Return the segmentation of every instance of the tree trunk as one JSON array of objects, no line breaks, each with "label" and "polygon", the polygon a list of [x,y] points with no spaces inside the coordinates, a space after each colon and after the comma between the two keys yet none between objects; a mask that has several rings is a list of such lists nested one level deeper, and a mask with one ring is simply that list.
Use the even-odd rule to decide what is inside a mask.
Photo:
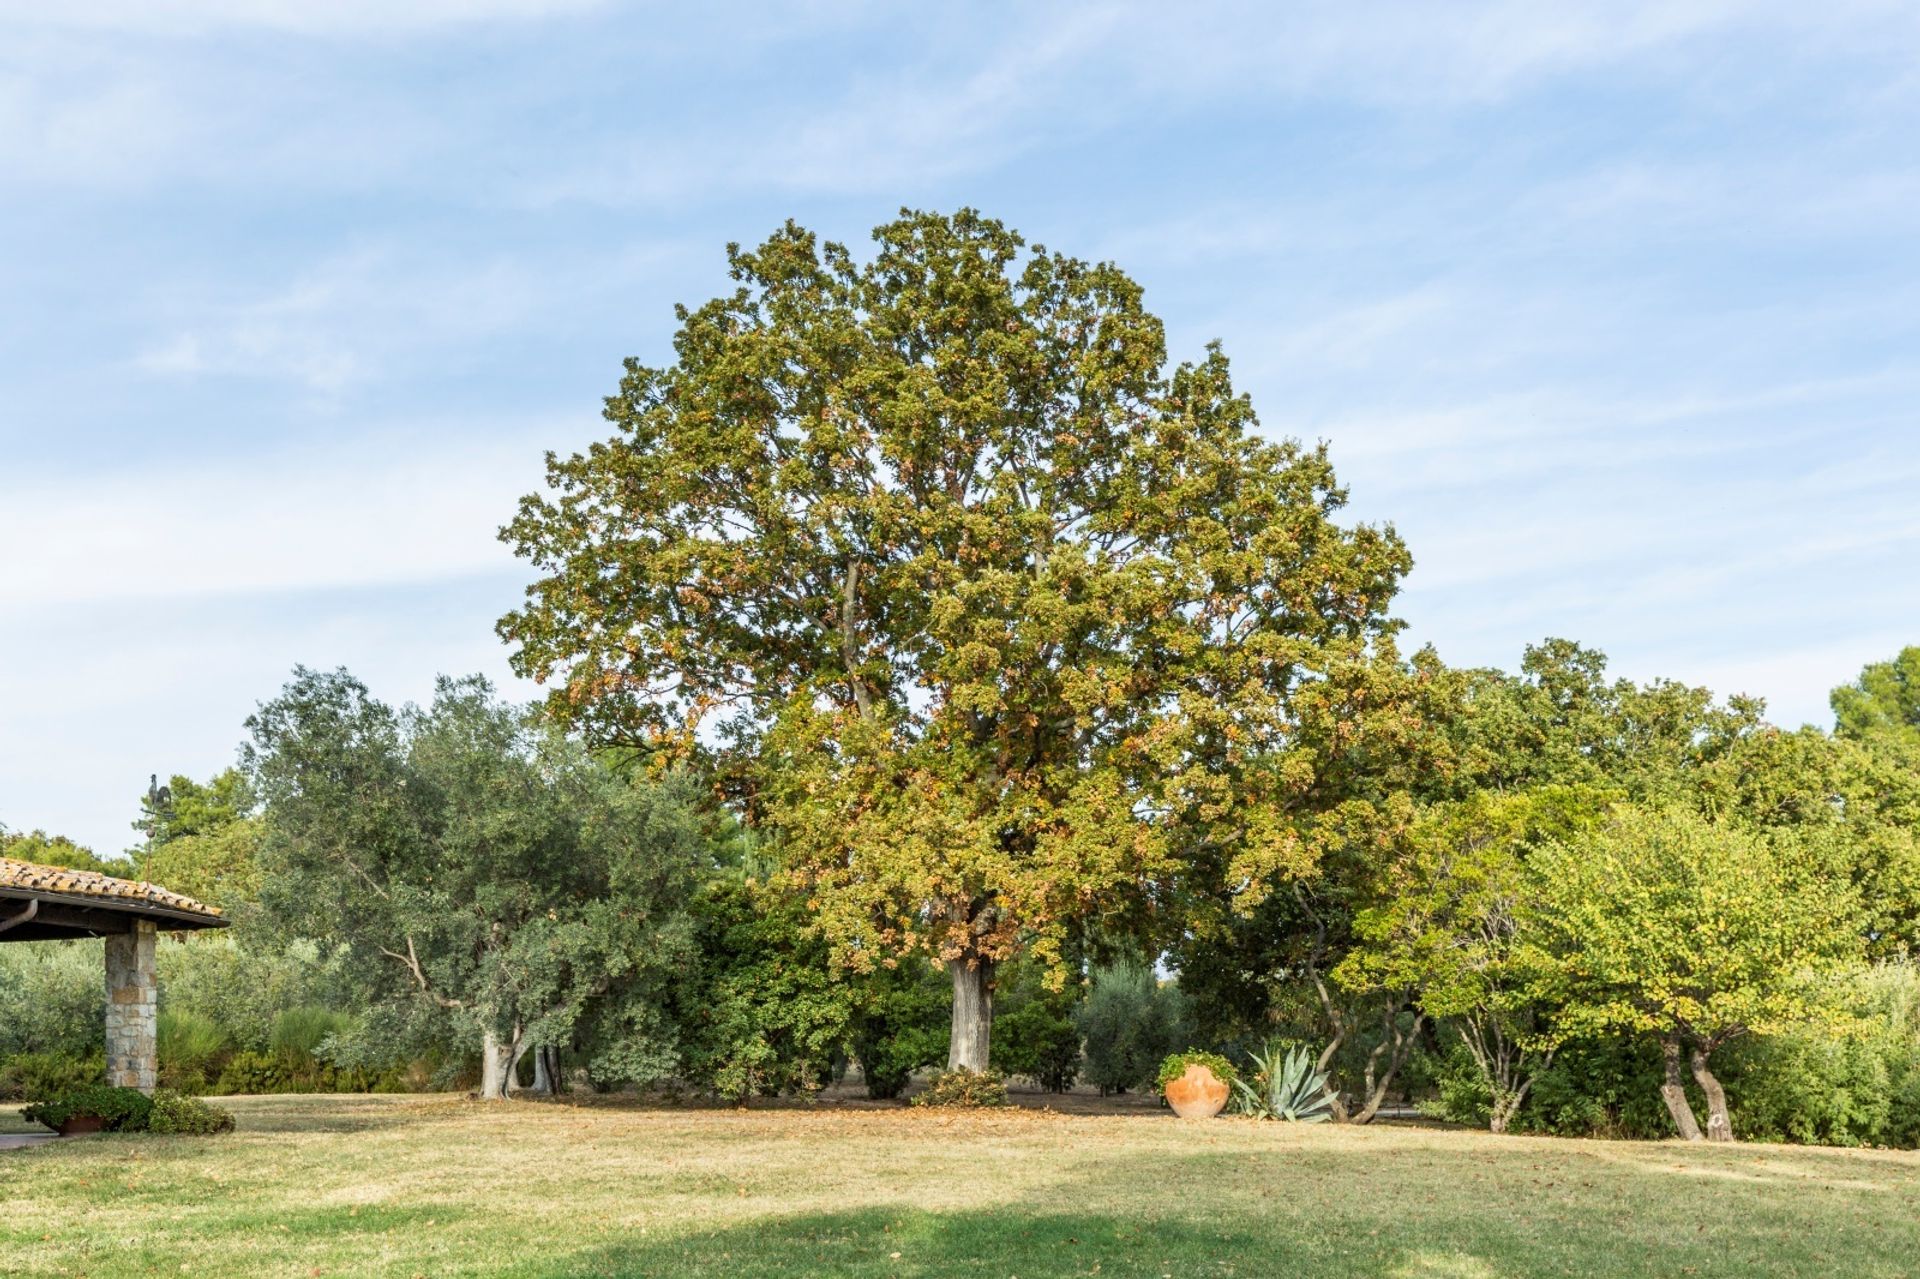
[{"label": "tree trunk", "polygon": [[1706,1140],[1717,1142],[1731,1142],[1733,1137],[1724,1089],[1709,1069],[1707,1052],[1696,1044],[1692,1050],[1690,1059],[1691,1069],[1705,1096],[1709,1113]]},{"label": "tree trunk", "polygon": [[520,1082],[520,1066],[530,1050],[522,1041],[516,1030],[512,1051],[509,1057],[510,1064],[506,1074],[506,1092],[509,1097],[520,1091],[523,1087]]},{"label": "tree trunk", "polygon": [[[1489,1130],[1495,1134],[1505,1133],[1524,1102],[1535,1077],[1551,1065],[1555,1053],[1550,1049],[1542,1056],[1532,1056],[1511,1038],[1496,1015],[1472,1013],[1463,1017],[1457,1027],[1461,1040],[1473,1058],[1490,1093]],[[1430,1046],[1435,1040],[1429,1035],[1422,1040]]]},{"label": "tree trunk", "polygon": [[[1330,1035],[1317,1060],[1316,1069],[1323,1074],[1328,1074],[1348,1032],[1348,1022],[1333,1000],[1320,971],[1319,957],[1324,938],[1324,925],[1319,932],[1315,947],[1307,959],[1306,969],[1312,980],[1330,1028]],[[1327,1091],[1331,1115],[1334,1123],[1350,1122],[1350,1112],[1339,1090],[1330,1086]]]},{"label": "tree trunk", "polygon": [[[1418,1041],[1425,1014],[1416,1012],[1413,1026],[1404,1034],[1398,1027],[1398,1016],[1403,1004],[1395,999],[1389,1003],[1383,1019],[1383,1040],[1370,1051],[1366,1062],[1362,1106],[1346,1121],[1358,1125],[1370,1124],[1376,1116],[1398,1072],[1404,1065]],[[1386,1064],[1383,1073],[1379,1068],[1383,1057]]]},{"label": "tree trunk", "polygon": [[482,1077],[478,1092],[479,1097],[483,1100],[504,1100],[506,1096],[506,1080],[512,1064],[507,1049],[493,1030],[489,1028],[483,1032],[482,1049]]},{"label": "tree trunk", "polygon": [[482,1079],[478,1094],[481,1100],[506,1100],[517,1087],[516,1071],[520,1060],[524,1053],[524,1029],[516,1023],[510,1040],[503,1041],[491,1027],[483,1031],[482,1048]]},{"label": "tree trunk", "polygon": [[989,1068],[992,1012],[992,961],[982,958],[967,959],[963,957],[949,961],[948,966],[953,985],[950,1046],[948,1068],[984,1071]]},{"label": "tree trunk", "polygon": [[1682,1138],[1690,1142],[1702,1140],[1702,1134],[1686,1094],[1681,1073],[1681,1046],[1677,1037],[1670,1036],[1662,1040],[1662,1044],[1665,1081],[1661,1087],[1661,1093]]},{"label": "tree trunk", "polygon": [[536,1095],[553,1096],[558,1090],[557,1049],[546,1045],[534,1049],[534,1076],[530,1091]]},{"label": "tree trunk", "polygon": [[1524,1103],[1534,1076],[1528,1075],[1517,1087],[1508,1092],[1496,1094],[1491,1108],[1489,1121],[1490,1131],[1495,1134],[1504,1134]]}]

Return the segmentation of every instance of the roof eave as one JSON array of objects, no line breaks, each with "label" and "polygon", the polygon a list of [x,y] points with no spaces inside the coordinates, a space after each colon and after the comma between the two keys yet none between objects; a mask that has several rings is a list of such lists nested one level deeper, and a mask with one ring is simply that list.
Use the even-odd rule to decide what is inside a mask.
[{"label": "roof eave", "polygon": [[174,922],[169,930],[230,927],[231,921],[227,917],[179,910],[138,899],[100,895],[60,893],[9,885],[0,886],[0,899],[33,900],[78,909],[135,915]]}]

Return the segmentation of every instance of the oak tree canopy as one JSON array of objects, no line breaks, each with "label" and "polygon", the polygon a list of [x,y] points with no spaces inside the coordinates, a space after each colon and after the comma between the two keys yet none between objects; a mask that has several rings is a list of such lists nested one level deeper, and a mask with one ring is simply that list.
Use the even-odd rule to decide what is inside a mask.
[{"label": "oak tree canopy", "polygon": [[944,961],[955,978],[953,1065],[986,1066],[992,966],[1028,946],[1052,960],[1075,925],[1138,921],[1189,859],[1210,859],[1215,881],[1245,895],[1314,866],[1312,816],[1340,798],[1328,784],[1368,729],[1394,717],[1380,672],[1399,669],[1387,607],[1411,560],[1393,529],[1338,521],[1345,500],[1324,448],[1264,437],[1219,348],[1170,367],[1163,328],[1125,272],[1028,245],[1003,224],[967,210],[951,215],[908,212],[876,231],[869,261],[790,223],[756,249],[728,248],[734,291],[679,315],[673,362],[657,368],[632,359],[605,412],[616,434],[575,457],[548,457],[548,491],[528,497],[502,536],[539,571],[523,606],[500,621],[519,672],[552,685],[551,706],[595,739],[710,756],[748,821],[769,835],[846,959],[860,967],[918,950]]}]

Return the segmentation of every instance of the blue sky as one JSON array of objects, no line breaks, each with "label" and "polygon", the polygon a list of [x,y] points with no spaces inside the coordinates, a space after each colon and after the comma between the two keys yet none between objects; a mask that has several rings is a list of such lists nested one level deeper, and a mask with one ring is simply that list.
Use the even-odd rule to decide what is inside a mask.
[{"label": "blue sky", "polygon": [[1417,558],[1397,611],[1451,662],[1513,666],[1526,642],[1564,634],[1608,651],[1618,672],[1764,695],[1782,723],[1825,722],[1827,688],[1920,637],[1920,13],[1912,3],[1651,3],[877,4],[649,6],[560,1],[0,0],[0,823],[64,831],[105,851],[125,847],[148,772],[208,774],[230,762],[246,716],[297,664],[349,666],[393,701],[425,696],[436,671],[507,673],[491,627],[526,579],[492,533],[541,475],[541,452],[587,444],[624,355],[666,359],[673,306],[724,289],[722,247],[795,219],[852,244],[899,207],[981,206],[1054,249],[1117,260],[1144,283],[1180,354],[1222,339],[1269,432],[1329,440],[1358,517],[1394,521]]}]

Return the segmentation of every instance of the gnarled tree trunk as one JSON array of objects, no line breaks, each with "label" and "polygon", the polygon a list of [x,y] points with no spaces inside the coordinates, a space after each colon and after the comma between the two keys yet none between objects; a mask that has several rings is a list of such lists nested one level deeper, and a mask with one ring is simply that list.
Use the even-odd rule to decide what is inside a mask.
[{"label": "gnarled tree trunk", "polygon": [[478,1092],[479,1097],[484,1100],[496,1100],[505,1098],[506,1078],[510,1065],[503,1045],[494,1031],[490,1028],[483,1032],[482,1043],[482,1074]]},{"label": "gnarled tree trunk", "polygon": [[534,1049],[534,1077],[529,1091],[536,1095],[551,1096],[557,1092],[557,1049],[547,1046],[542,1046]]},{"label": "gnarled tree trunk", "polygon": [[989,1065],[992,1012],[992,980],[993,962],[989,959],[960,957],[947,962],[953,987],[950,1048],[947,1069],[987,1070]]},{"label": "gnarled tree trunk", "polygon": [[514,1075],[522,1051],[522,1028],[516,1025],[510,1040],[503,1040],[491,1026],[482,1033],[482,1077],[478,1095],[481,1100],[505,1100],[517,1085]]},{"label": "gnarled tree trunk", "polygon": [[1704,1095],[1709,1113],[1706,1140],[1718,1142],[1732,1142],[1733,1136],[1724,1088],[1708,1068],[1708,1051],[1697,1043],[1692,1050],[1690,1058],[1691,1070]]},{"label": "gnarled tree trunk", "polygon": [[1681,1069],[1681,1044],[1677,1036],[1669,1036],[1662,1039],[1664,1080],[1660,1091],[1681,1137],[1688,1141],[1702,1141],[1702,1134],[1686,1094]]},{"label": "gnarled tree trunk", "polygon": [[1505,1133],[1524,1102],[1538,1073],[1551,1066],[1554,1052],[1548,1049],[1543,1055],[1530,1055],[1506,1030],[1495,1014],[1475,1014],[1464,1015],[1458,1026],[1462,1042],[1466,1045],[1490,1091],[1489,1130],[1496,1135]]},{"label": "gnarled tree trunk", "polygon": [[1397,999],[1390,999],[1383,1014],[1383,1038],[1369,1053],[1364,1071],[1364,1091],[1361,1108],[1352,1114],[1348,1121],[1358,1125],[1368,1124],[1375,1118],[1398,1072],[1405,1064],[1419,1040],[1426,1014],[1416,1011],[1412,1025],[1404,1034],[1399,1027],[1398,1018],[1405,1004]]}]

